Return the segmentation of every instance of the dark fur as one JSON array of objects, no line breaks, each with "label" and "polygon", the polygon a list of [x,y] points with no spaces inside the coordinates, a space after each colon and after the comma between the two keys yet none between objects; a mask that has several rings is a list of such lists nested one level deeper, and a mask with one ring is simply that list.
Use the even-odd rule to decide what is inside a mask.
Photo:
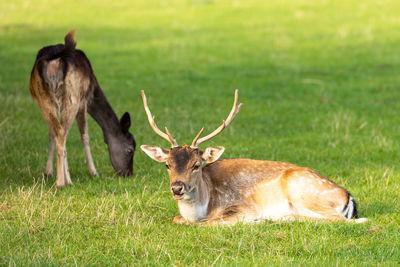
[{"label": "dark fur", "polygon": [[[353,203],[353,209],[350,211],[348,212],[352,212],[351,214],[351,218],[357,219],[358,217],[359,219],[358,213],[357,204],[356,202],[349,192],[347,192],[348,196],[348,200],[347,204],[344,209],[344,210],[350,205],[350,201],[354,202]],[[347,218],[348,216],[348,214],[343,214],[343,216]],[[352,201],[351,199],[350,197],[352,197]]]},{"label": "dark fur", "polygon": [[189,162],[189,161],[193,159],[193,154],[199,154],[199,150],[197,149],[193,149],[188,146],[177,146],[179,147],[175,147],[171,148],[170,158],[169,162],[174,165],[174,168],[177,173],[181,173],[186,171],[189,167],[190,170],[192,166],[187,166]]},{"label": "dark fur", "polygon": [[87,92],[87,96],[93,94],[94,89],[96,88],[100,89],[95,76],[90,62],[84,53],[84,52],[78,49],[75,49],[76,43],[73,38],[73,33],[65,36],[65,44],[60,44],[43,47],[38,53],[36,58],[36,62],[37,68],[42,79],[49,83],[50,83],[49,78],[46,73],[46,68],[47,64],[51,61],[59,58],[62,63],[62,69],[61,71],[62,75],[61,79],[64,79],[66,73],[67,73],[69,64],[73,64],[79,71],[85,74],[85,76],[90,77],[90,84],[89,89]]},{"label": "dark fur", "polygon": [[[81,72],[84,76],[89,78],[89,87],[84,98],[87,99],[87,112],[93,117],[103,130],[104,140],[108,147],[110,154],[110,160],[115,170],[121,175],[131,175],[133,171],[133,155],[136,148],[136,143],[133,135],[128,131],[131,124],[129,113],[126,112],[119,120],[105,96],[99,85],[89,60],[83,51],[75,49],[76,45],[74,38],[74,31],[72,31],[65,36],[65,44],[59,44],[44,47],[38,51],[31,77],[36,67],[41,78],[44,82],[44,93],[50,94],[49,90],[56,90],[57,94],[63,94],[63,90],[65,90],[65,86],[56,86],[59,82],[63,82],[70,67],[73,66],[77,71]],[[58,71],[56,75],[49,75],[49,64],[55,60],[59,60]],[[133,153],[130,157],[124,154],[127,148],[133,149]],[[37,93],[31,90],[32,95]]]}]

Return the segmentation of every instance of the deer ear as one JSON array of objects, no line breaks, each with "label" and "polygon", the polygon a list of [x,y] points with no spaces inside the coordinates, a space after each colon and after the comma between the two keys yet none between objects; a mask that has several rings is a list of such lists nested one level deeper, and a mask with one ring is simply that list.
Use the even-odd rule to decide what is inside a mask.
[{"label": "deer ear", "polygon": [[212,147],[209,147],[204,150],[202,154],[202,158],[206,163],[210,163],[214,162],[219,159],[219,158],[222,154],[223,153],[225,148],[221,146],[216,146]]},{"label": "deer ear", "polygon": [[156,146],[142,145],[140,148],[150,157],[154,160],[160,162],[165,162],[168,158],[169,150],[159,147]]},{"label": "deer ear", "polygon": [[131,121],[130,116],[128,112],[125,112],[121,118],[120,121],[120,125],[122,132],[127,133],[131,125]]}]

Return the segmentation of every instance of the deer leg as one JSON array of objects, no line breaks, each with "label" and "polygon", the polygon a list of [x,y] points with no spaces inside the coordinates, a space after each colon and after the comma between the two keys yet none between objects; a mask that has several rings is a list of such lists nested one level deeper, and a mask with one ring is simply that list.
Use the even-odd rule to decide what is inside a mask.
[{"label": "deer leg", "polygon": [[65,159],[64,161],[66,150],[65,152],[66,141],[66,137],[64,133],[63,133],[59,135],[55,135],[56,148],[57,154],[57,172],[56,187],[60,188],[65,186],[66,185],[64,175],[65,177]]},{"label": "deer leg", "polygon": [[[62,156],[63,169],[62,170],[64,173],[63,181],[63,185],[67,185],[72,184],[69,171],[67,158],[66,141],[69,130],[73,122],[77,115],[79,107],[79,104],[73,104],[69,102],[68,103],[68,99],[65,99],[63,104],[64,108],[61,113],[61,126],[63,130],[64,135],[63,133],[62,139],[60,139],[60,146],[63,149],[62,154],[60,152],[60,156]],[[56,143],[58,146],[57,141],[57,137],[56,139]]]},{"label": "deer leg", "polygon": [[72,182],[69,171],[67,157],[67,150],[65,146],[64,157],[64,178],[65,184],[70,185],[72,184]]},{"label": "deer leg", "polygon": [[225,225],[233,225],[238,222],[242,222],[245,223],[249,221],[250,220],[244,220],[245,218],[252,217],[252,209],[246,205],[235,205],[231,206],[218,209],[211,213],[208,217],[206,221],[198,223],[200,224],[208,226]]},{"label": "deer leg", "polygon": [[63,187],[66,185],[72,184],[69,171],[67,159],[66,141],[69,129],[71,125],[73,120],[69,119],[70,120],[62,121],[61,125],[58,124],[59,127],[54,127],[53,132],[56,145],[57,157],[57,174],[56,187]]},{"label": "deer leg", "polygon": [[46,166],[46,175],[48,176],[52,176],[53,174],[53,162],[55,145],[55,141],[54,136],[50,128],[49,129],[49,147],[48,158]]},{"label": "deer leg", "polygon": [[179,215],[177,216],[175,216],[173,220],[174,223],[177,224],[184,224],[188,225],[189,223],[183,216]]},{"label": "deer leg", "polygon": [[322,198],[318,198],[312,202],[304,201],[304,199],[293,200],[292,205],[293,205],[294,215],[296,218],[302,220],[306,218],[309,220],[334,221],[347,221],[347,219],[336,210],[335,207],[339,198],[338,196],[335,200],[333,200]]},{"label": "deer leg", "polygon": [[65,147],[65,142],[66,136],[63,128],[59,120],[57,115],[57,111],[54,104],[50,98],[46,98],[44,97],[38,101],[43,117],[49,127],[49,137],[50,143],[49,152],[49,156],[46,168],[48,174],[52,170],[52,166],[53,155],[52,150],[54,150],[54,142],[56,147],[57,155],[57,170],[56,187],[62,187],[65,185],[64,180],[64,164],[63,159]]},{"label": "deer leg", "polygon": [[85,152],[88,164],[89,171],[91,175],[97,176],[98,175],[95,167],[94,164],[91,152],[89,141],[88,127],[87,123],[86,110],[87,109],[86,105],[83,105],[78,112],[76,119],[80,133],[81,139]]},{"label": "deer leg", "polygon": [[227,225],[233,225],[240,221],[238,217],[236,216],[223,216],[225,217],[213,218],[203,222],[198,223],[201,225],[210,226],[217,226],[222,225],[220,226]]}]

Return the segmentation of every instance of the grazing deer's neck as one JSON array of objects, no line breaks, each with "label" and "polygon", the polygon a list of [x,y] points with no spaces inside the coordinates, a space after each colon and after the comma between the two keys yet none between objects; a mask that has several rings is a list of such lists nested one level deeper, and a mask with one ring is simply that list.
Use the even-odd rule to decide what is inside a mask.
[{"label": "grazing deer's neck", "polygon": [[99,125],[102,129],[105,141],[109,138],[117,135],[120,131],[120,126],[118,118],[105,96],[99,85],[96,82],[92,97],[88,102],[87,107],[88,112]]}]

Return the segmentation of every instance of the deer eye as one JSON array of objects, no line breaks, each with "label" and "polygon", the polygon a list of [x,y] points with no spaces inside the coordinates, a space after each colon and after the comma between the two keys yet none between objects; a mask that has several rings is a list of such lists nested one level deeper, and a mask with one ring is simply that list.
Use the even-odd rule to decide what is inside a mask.
[{"label": "deer eye", "polygon": [[133,149],[129,148],[125,151],[129,154],[132,154],[133,153]]},{"label": "deer eye", "polygon": [[171,167],[167,164],[165,165],[168,170],[169,168]]},{"label": "deer eye", "polygon": [[200,164],[195,164],[193,167],[194,172],[195,171],[199,169],[200,168]]}]

